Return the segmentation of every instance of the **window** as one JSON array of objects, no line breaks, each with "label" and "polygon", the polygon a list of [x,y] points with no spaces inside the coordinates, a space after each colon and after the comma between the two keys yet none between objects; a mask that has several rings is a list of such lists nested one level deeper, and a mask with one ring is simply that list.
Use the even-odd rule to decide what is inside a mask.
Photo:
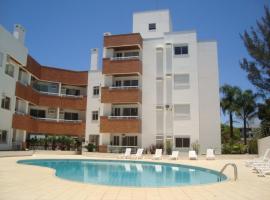
[{"label": "window", "polygon": [[189,148],[190,146],[190,138],[186,137],[179,137],[175,138],[175,147],[178,148]]},{"label": "window", "polygon": [[99,86],[94,86],[93,89],[93,96],[98,96],[99,94]]},{"label": "window", "polygon": [[189,88],[189,74],[175,74],[174,77],[174,89],[185,89]]},{"label": "window", "polygon": [[152,30],[156,30],[156,23],[151,23],[148,25],[148,29],[151,31]]},{"label": "window", "polygon": [[10,101],[11,101],[10,97],[5,97],[3,98],[2,99],[1,104],[1,108],[9,110],[10,108]]},{"label": "window", "polygon": [[64,115],[64,119],[67,120],[78,120],[79,116],[78,118],[78,113],[73,113],[65,112]]},{"label": "window", "polygon": [[178,104],[174,105],[174,118],[177,119],[175,120],[190,119],[190,105],[188,104]]},{"label": "window", "polygon": [[122,52],[117,52],[116,54],[115,52],[115,57],[119,58],[122,57],[123,57],[122,54]]},{"label": "window", "polygon": [[5,130],[0,130],[0,143],[7,143],[7,131]]},{"label": "window", "polygon": [[5,73],[10,76],[13,77],[14,77],[14,66],[11,64],[6,64]]},{"label": "window", "polygon": [[122,80],[116,80],[115,83],[116,88],[117,87],[121,87],[122,82],[120,81]]},{"label": "window", "polygon": [[92,119],[93,121],[97,121],[98,119],[98,111],[92,111]]},{"label": "window", "polygon": [[123,136],[122,141],[122,146],[137,146],[137,136]]},{"label": "window", "polygon": [[112,112],[112,116],[121,116],[121,109],[119,108],[113,108]]},{"label": "window", "polygon": [[139,52],[137,51],[134,51],[130,52],[125,52],[124,55],[126,57],[135,57],[139,56]]},{"label": "window", "polygon": [[112,145],[119,146],[120,144],[120,137],[118,136],[113,136],[113,138]]},{"label": "window", "polygon": [[46,114],[45,110],[30,109],[30,114],[32,117],[41,118],[46,118]]},{"label": "window", "polygon": [[2,67],[4,58],[4,55],[1,51],[0,53],[0,67]]},{"label": "window", "polygon": [[138,116],[138,108],[123,108],[123,116]]},{"label": "window", "polygon": [[174,55],[188,55],[188,45],[183,45],[179,46],[175,46],[174,49]]},{"label": "window", "polygon": [[138,80],[124,80],[123,85],[126,86],[138,86]]},{"label": "window", "polygon": [[67,87],[66,92],[67,95],[79,96],[80,94],[80,90],[76,89],[68,89]]}]

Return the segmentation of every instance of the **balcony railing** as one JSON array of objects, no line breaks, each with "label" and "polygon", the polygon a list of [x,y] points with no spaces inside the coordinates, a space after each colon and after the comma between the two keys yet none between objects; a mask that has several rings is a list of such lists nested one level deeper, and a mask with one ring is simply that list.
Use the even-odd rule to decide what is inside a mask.
[{"label": "balcony railing", "polygon": [[76,123],[80,123],[83,121],[81,120],[71,120],[63,119],[51,118],[47,118],[37,117],[31,116],[31,118],[38,120],[50,121],[61,122],[65,122]]},{"label": "balcony railing", "polygon": [[139,116],[108,116],[108,119],[117,119],[115,120],[120,119],[139,119]]},{"label": "balcony railing", "polygon": [[67,121],[57,121],[57,119],[45,118],[34,118],[29,115],[21,115],[15,114],[13,115],[12,128],[23,130],[25,130],[28,132],[46,134],[64,135],[77,136],[83,136],[85,132],[85,122],[82,121],[74,123],[73,122],[67,123],[65,122]]},{"label": "balcony railing", "polygon": [[[100,119],[100,132],[103,133],[141,133],[141,120],[138,118],[116,118],[118,120],[114,120],[115,118],[109,118],[112,116],[101,116]],[[126,116],[121,116],[124,117]]]},{"label": "balcony railing", "polygon": [[140,57],[138,56],[129,56],[125,57],[112,57],[109,59],[113,61],[116,60],[129,60],[136,59],[140,59]]},{"label": "balcony railing", "polygon": [[101,92],[101,103],[141,103],[142,101],[142,91],[137,87],[123,87],[125,88],[119,87],[120,88],[116,87],[110,88],[106,87],[102,87]]},{"label": "balcony railing", "polygon": [[109,86],[109,89],[131,89],[135,88],[136,89],[140,87],[138,86]]}]

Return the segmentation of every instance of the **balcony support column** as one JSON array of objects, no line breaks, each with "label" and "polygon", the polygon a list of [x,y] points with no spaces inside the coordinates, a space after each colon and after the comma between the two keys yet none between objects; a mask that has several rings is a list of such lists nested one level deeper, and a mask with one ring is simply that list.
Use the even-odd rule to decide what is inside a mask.
[{"label": "balcony support column", "polygon": [[61,108],[57,107],[57,117],[56,115],[57,119],[57,122],[59,122],[60,114],[60,109]]}]

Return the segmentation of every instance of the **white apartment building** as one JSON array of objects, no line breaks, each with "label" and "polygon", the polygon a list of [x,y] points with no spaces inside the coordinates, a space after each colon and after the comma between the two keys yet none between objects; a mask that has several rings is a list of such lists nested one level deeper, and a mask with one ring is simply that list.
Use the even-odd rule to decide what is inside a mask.
[{"label": "white apartment building", "polygon": [[199,41],[195,31],[184,31],[174,32],[169,11],[164,9],[155,11],[133,13],[133,33],[118,35],[113,35],[109,32],[104,34],[103,62],[102,71],[98,70],[97,64],[98,50],[93,48],[91,58],[91,68],[88,74],[88,91],[85,142],[98,144],[100,152],[109,151],[127,146],[148,148],[152,145],[170,143],[173,149],[185,151],[191,148],[193,143],[199,143],[201,152],[205,154],[206,148],[213,148],[220,154],[221,147],[218,65],[217,56],[217,43],[213,41]]}]

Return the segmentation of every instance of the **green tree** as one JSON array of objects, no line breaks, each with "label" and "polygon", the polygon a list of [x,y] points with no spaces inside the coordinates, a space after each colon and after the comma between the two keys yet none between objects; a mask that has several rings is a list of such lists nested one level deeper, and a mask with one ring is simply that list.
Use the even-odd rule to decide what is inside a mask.
[{"label": "green tree", "polygon": [[260,103],[259,105],[258,103],[258,117],[261,121],[262,136],[269,136],[270,134],[270,99],[267,99],[264,104]]},{"label": "green tree", "polygon": [[257,87],[262,94],[266,95],[270,95],[270,12],[268,7],[265,7],[265,16],[262,17],[261,20],[258,20],[255,28],[251,27],[250,31],[245,31],[241,36],[245,46],[251,58],[249,61],[245,57],[240,63],[241,68],[247,72],[247,76],[251,83]]},{"label": "green tree", "polygon": [[229,117],[230,134],[230,138],[233,138],[233,115],[234,113],[237,109],[236,99],[238,95],[241,91],[240,88],[239,88],[235,86],[231,86],[226,84],[220,88],[220,90],[222,94],[221,102],[220,103],[222,110],[224,114],[228,113]]},{"label": "green tree", "polygon": [[248,121],[255,117],[257,114],[257,107],[256,100],[258,97],[258,95],[253,93],[251,90],[247,90],[241,91],[240,89],[240,93],[237,94],[236,99],[237,109],[236,114],[239,118],[243,120],[243,125],[244,143],[246,146],[247,142],[247,125]]}]

